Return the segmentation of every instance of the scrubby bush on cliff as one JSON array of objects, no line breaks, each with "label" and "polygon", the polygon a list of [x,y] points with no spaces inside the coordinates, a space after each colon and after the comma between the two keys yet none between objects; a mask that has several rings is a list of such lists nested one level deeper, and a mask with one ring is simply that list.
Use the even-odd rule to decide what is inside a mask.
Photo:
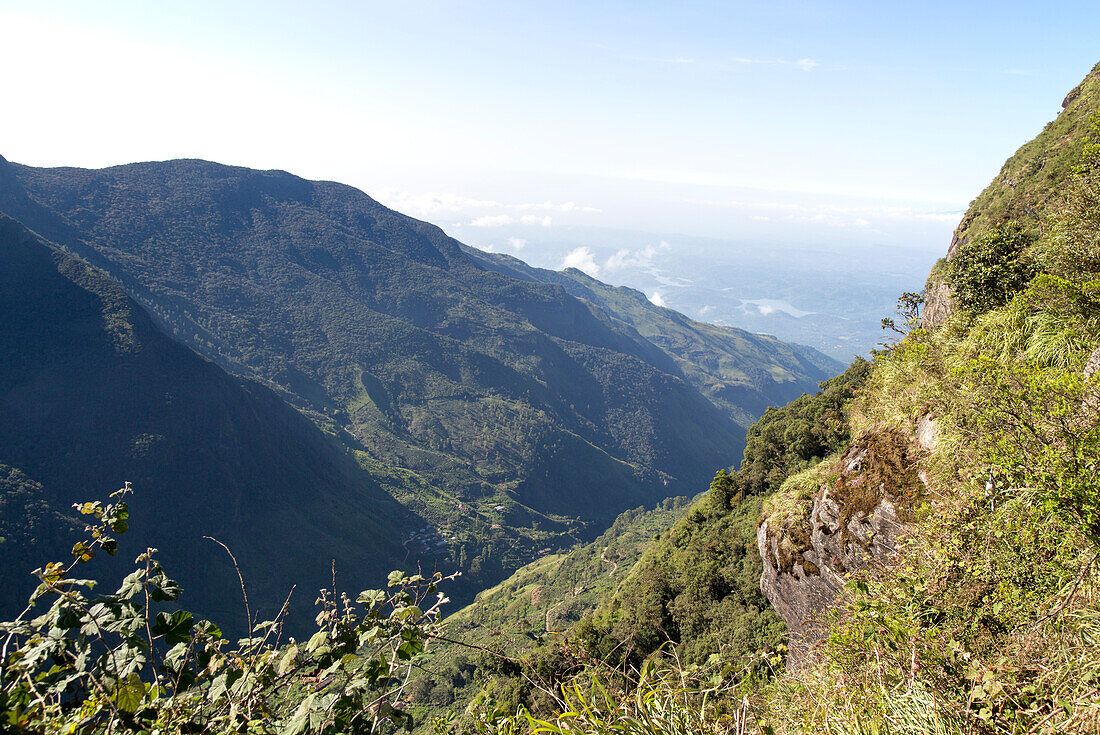
[{"label": "scrubby bush on cliff", "polygon": [[1093,284],[1080,274],[1041,274],[1002,305],[977,318],[968,315],[938,331],[913,333],[894,350],[881,354],[856,412],[861,432],[913,428],[918,417],[930,414],[937,423],[937,445],[922,469],[929,484],[926,504],[916,510],[916,525],[891,567],[866,569],[854,575],[840,610],[834,614],[830,638],[811,654],[800,670],[780,676],[766,698],[765,716],[776,732],[1092,732],[1100,728],[1100,709],[1095,696],[1100,680],[1100,491],[1100,376],[1086,377],[1083,367],[1100,339],[1100,306]]},{"label": "scrubby bush on cliff", "polygon": [[71,563],[51,563],[35,572],[40,581],[25,611],[15,620],[0,625],[0,728],[6,732],[90,734],[133,733],[236,733],[294,735],[309,733],[372,733],[409,724],[399,700],[411,664],[434,631],[444,597],[435,590],[438,580],[392,572],[388,591],[366,590],[354,600],[334,590],[322,590],[318,599],[317,631],[305,643],[281,639],[282,620],[255,621],[243,597],[250,635],[235,642],[226,640],[217,626],[175,606],[183,591],[156,560],[156,549],[147,549],[136,558],[136,567],[113,593],[90,596],[95,583],[72,574],[99,553],[116,554],[128,523],[129,483],[104,504],[92,501],[75,507],[91,519],[85,539],[73,546]]},{"label": "scrubby bush on cliff", "polygon": [[985,233],[962,245],[954,257],[948,261],[948,279],[955,300],[963,310],[973,313],[981,313],[1003,305],[1009,301],[1013,294],[1025,287],[1036,270],[1026,251],[1032,239],[1017,222],[999,223]]}]

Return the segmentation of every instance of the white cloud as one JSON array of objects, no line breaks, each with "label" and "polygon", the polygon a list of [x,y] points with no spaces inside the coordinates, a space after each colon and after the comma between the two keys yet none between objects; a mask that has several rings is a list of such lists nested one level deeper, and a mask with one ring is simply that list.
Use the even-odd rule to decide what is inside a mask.
[{"label": "white cloud", "polygon": [[582,246],[572,250],[566,255],[560,269],[575,268],[595,278],[598,274],[600,269],[590,248]]},{"label": "white cloud", "polygon": [[519,220],[522,224],[529,225],[538,225],[544,227],[550,227],[552,223],[552,217],[548,215],[544,216],[534,215],[523,215]]},{"label": "white cloud", "polygon": [[655,291],[654,293],[648,296],[648,300],[656,306],[668,308],[668,304],[667,303],[659,291]]},{"label": "white cloud", "polygon": [[375,199],[393,209],[414,216],[427,216],[445,213],[456,213],[472,209],[500,208],[500,203],[492,200],[482,200],[451,193],[433,192],[415,193],[392,189],[377,189],[370,193]]},{"label": "white cloud", "polygon": [[807,58],[801,58],[794,62],[794,65],[803,71],[809,72],[820,65],[819,61]]},{"label": "white cloud", "polygon": [[620,249],[608,258],[604,267],[608,270],[618,270],[624,268],[647,268],[651,266],[653,258],[657,253],[657,249],[653,246],[648,246],[642,250]]},{"label": "white cloud", "polygon": [[528,213],[522,219],[528,224],[543,224],[548,213],[577,213],[584,214],[601,213],[600,209],[571,201],[557,202],[550,200],[539,202],[505,202],[489,199],[480,199],[452,193],[438,192],[416,193],[393,189],[382,188],[371,192],[372,196],[385,205],[402,213],[421,218],[432,218],[447,214],[466,212],[488,216],[505,212]]},{"label": "white cloud", "polygon": [[518,252],[523,249],[527,243],[526,239],[511,237],[507,239],[509,244],[516,252]]},{"label": "white cloud", "polygon": [[512,216],[505,214],[499,215],[488,215],[475,218],[469,222],[470,226],[477,227],[498,227],[514,223],[515,219]]}]

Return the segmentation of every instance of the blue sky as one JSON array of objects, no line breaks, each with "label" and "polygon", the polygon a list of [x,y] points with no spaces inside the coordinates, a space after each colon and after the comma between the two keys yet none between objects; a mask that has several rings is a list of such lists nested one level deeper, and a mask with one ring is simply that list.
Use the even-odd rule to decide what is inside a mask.
[{"label": "blue sky", "polygon": [[559,228],[605,228],[776,242],[805,241],[897,244],[942,252],[959,214],[1015,149],[1057,114],[1062,97],[1100,58],[1100,2],[965,2],[478,2],[458,0],[392,0],[388,2],[27,2],[0,0],[0,76],[9,106],[0,119],[0,155],[34,165],[101,166],[138,160],[199,157],[351,183],[403,211],[436,222],[461,239],[487,246],[537,242]]}]

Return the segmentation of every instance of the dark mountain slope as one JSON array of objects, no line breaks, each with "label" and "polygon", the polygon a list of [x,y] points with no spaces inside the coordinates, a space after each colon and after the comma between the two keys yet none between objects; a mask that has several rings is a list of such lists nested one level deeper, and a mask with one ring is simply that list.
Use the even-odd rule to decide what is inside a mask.
[{"label": "dark mountain slope", "polygon": [[[57,250],[13,220],[0,215],[0,313],[5,318],[0,343],[0,519],[4,522],[2,607],[5,615],[20,609],[33,584],[30,569],[71,546],[72,502],[101,498],[128,479],[137,489],[131,505],[133,531],[122,538],[119,561],[129,561],[148,545],[163,549],[161,556],[186,588],[189,605],[231,626],[243,617],[236,577],[222,550],[201,536],[215,536],[235,550],[261,615],[273,614],[294,583],[301,587],[294,610],[297,621],[311,617],[314,589],[329,586],[333,559],[346,585],[368,587],[405,558],[401,532],[419,522],[360,471],[350,454],[267,388],[234,378],[163,334],[144,311],[101,272]],[[50,548],[30,567],[20,547],[25,544]]]},{"label": "dark mountain slope", "polygon": [[[743,448],[741,422],[764,408],[757,394],[712,401],[685,377],[685,360],[656,345],[624,321],[571,295],[561,285],[522,280],[496,272],[470,257],[438,228],[394,213],[351,187],[199,161],[136,164],[100,170],[36,169],[0,161],[0,208],[14,208],[27,224],[101,265],[183,341],[236,372],[260,378],[331,427],[345,427],[368,468],[407,467],[438,492],[433,500],[412,489],[401,499],[461,527],[472,515],[510,527],[565,530],[574,519],[609,522],[619,510],[697,487]],[[786,372],[767,366],[798,393],[827,372],[796,361]]]}]

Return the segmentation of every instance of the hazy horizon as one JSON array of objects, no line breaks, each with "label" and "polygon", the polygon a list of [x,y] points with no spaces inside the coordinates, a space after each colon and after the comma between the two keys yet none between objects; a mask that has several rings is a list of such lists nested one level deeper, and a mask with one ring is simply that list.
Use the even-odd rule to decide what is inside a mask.
[{"label": "hazy horizon", "polygon": [[[766,330],[771,322],[822,311],[822,298],[861,301],[861,329],[874,328],[895,297],[845,280],[844,269],[862,269],[886,289],[918,289],[971,199],[994,177],[1003,161],[1058,114],[1061,99],[1097,61],[1094,36],[1100,5],[1072,2],[1059,13],[1035,13],[1031,3],[695,2],[673,4],[448,2],[334,2],[302,8],[200,1],[177,7],[118,1],[101,4],[0,1],[0,78],[20,112],[0,118],[0,155],[28,165],[100,167],[137,161],[193,157],[347,183],[403,213],[435,223],[462,242],[550,268],[576,267],[611,283],[640,287],[655,301],[700,317]],[[733,312],[723,313],[713,293],[737,293]],[[830,336],[816,346],[843,352],[846,345]]]}]

